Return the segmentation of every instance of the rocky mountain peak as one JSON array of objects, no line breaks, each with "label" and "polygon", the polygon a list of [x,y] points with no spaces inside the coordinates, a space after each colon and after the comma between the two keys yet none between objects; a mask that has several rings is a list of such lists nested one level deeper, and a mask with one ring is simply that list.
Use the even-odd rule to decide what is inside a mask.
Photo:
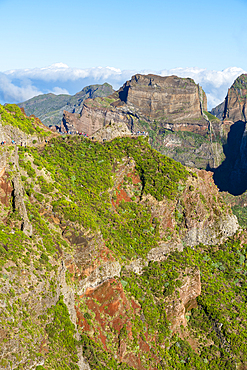
[{"label": "rocky mountain peak", "polygon": [[207,133],[208,127],[208,122],[203,115],[203,111],[207,109],[207,102],[205,94],[199,85],[189,78],[180,78],[176,76],[169,76],[165,77],[153,75],[146,75],[136,74],[128,81],[115,93],[105,98],[87,99],[84,103],[83,107],[79,116],[68,116],[67,112],[64,112],[63,123],[61,129],[65,131],[71,130],[78,131],[82,131],[90,135],[111,122],[125,122],[132,131],[138,131],[136,124],[138,120],[143,120],[149,122],[159,121],[164,128],[172,130],[186,130],[203,134]]},{"label": "rocky mountain peak", "polygon": [[135,74],[130,81],[127,81],[119,91],[119,98],[132,108],[141,116],[147,119],[158,119],[165,122],[172,122],[180,120],[190,121],[192,117],[197,118],[202,118],[202,109],[207,111],[207,105],[205,95],[203,97],[203,107],[201,107],[199,87],[191,78],[180,78],[176,76],[168,76],[164,77],[151,74],[147,75]]}]

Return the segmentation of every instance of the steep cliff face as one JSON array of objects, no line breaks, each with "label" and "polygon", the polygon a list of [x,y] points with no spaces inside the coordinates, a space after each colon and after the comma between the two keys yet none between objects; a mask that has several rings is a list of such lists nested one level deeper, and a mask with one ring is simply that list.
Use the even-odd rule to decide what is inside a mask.
[{"label": "steep cliff face", "polygon": [[[131,81],[127,81],[119,91],[106,99],[97,99],[93,101],[86,101],[80,114],[76,119],[78,123],[72,122],[77,127],[83,127],[86,133],[91,134],[98,129],[110,122],[119,122],[123,121],[132,126],[132,130],[138,128],[132,125],[136,119],[142,119],[148,121],[152,121],[157,120],[162,123],[164,128],[175,130],[186,130],[206,134],[208,127],[208,123],[203,116],[203,110],[207,110],[207,105],[205,93],[201,89],[192,79],[187,78],[183,79],[175,76],[163,77],[152,75],[141,75],[139,74],[132,77]],[[63,125],[70,124],[70,116],[67,122],[67,113],[64,113]],[[81,125],[85,121],[85,126]]]},{"label": "steep cliff face", "polygon": [[119,124],[124,123],[132,133],[144,132],[149,135],[151,145],[162,153],[186,165],[199,168],[217,168],[224,159],[223,147],[220,142],[222,133],[222,125],[219,119],[207,112],[207,101],[205,93],[200,86],[195,84],[193,80],[188,78],[179,78],[175,76],[162,77],[153,75],[143,75],[137,74],[124,84],[118,91],[106,98],[86,99],[80,114],[71,114],[64,112],[61,128],[62,132],[82,132],[91,136],[98,130],[111,123]]},{"label": "steep cliff face", "polygon": [[199,86],[195,84],[193,80],[188,78],[183,79],[175,76],[162,77],[154,75],[139,75],[139,74],[132,77],[131,81],[127,81],[119,91],[119,98],[126,103],[129,109],[134,111],[140,117],[150,120],[157,120],[168,124],[173,124],[175,129],[179,127],[183,123],[200,126],[202,131],[204,130],[204,125],[207,126],[203,119],[202,110],[207,110],[207,104],[205,94],[203,94],[203,105],[201,106]]},{"label": "steep cliff face", "polygon": [[223,102],[216,107],[212,109],[212,113],[222,121],[223,121],[223,127],[228,127],[227,133],[229,132],[230,126],[236,122],[241,121],[246,122],[246,114],[247,84],[247,74],[242,74],[237,78],[229,89],[226,97],[224,102]]},{"label": "steep cliff face", "polygon": [[236,79],[229,90],[224,103],[221,104],[222,126],[222,135],[225,139],[225,145],[224,149],[226,157],[225,162],[216,170],[215,177],[216,182],[222,190],[226,190],[236,195],[243,193],[247,188],[246,165],[246,134],[247,92],[247,75],[243,74]]},{"label": "steep cliff face", "polygon": [[229,90],[226,98],[224,112],[223,116],[223,120],[231,121],[233,123],[239,121],[246,121],[247,105],[246,106],[247,96],[247,74],[243,74],[237,78]]}]

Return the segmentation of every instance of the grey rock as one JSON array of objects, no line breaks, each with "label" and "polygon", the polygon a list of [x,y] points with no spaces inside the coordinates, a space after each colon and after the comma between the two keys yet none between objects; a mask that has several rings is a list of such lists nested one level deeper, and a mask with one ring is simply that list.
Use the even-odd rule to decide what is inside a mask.
[{"label": "grey rock", "polygon": [[198,227],[194,227],[188,231],[183,241],[186,245],[193,246],[198,245],[200,242],[206,245],[210,245],[220,243],[225,239],[230,236],[234,235],[239,228],[239,224],[235,215],[227,215],[220,218],[220,219],[209,226],[204,228],[199,226]]},{"label": "grey rock", "polygon": [[123,122],[110,122],[109,124],[101,129],[100,129],[94,133],[91,137],[92,138],[96,140],[101,142],[104,141],[108,141],[112,140],[117,137],[133,136],[132,135],[132,134],[125,123]]},{"label": "grey rock", "polygon": [[85,292],[87,288],[94,288],[111,278],[116,277],[120,277],[121,266],[119,262],[117,261],[112,262],[108,261],[100,266],[100,267],[96,268],[87,278],[80,282],[79,287],[77,294],[81,295]]}]

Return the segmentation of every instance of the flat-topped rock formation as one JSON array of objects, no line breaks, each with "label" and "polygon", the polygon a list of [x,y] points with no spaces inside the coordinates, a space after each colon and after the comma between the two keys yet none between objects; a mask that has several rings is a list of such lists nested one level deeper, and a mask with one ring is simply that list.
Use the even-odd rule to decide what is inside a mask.
[{"label": "flat-topped rock formation", "polygon": [[164,77],[153,75],[146,75],[136,74],[131,80],[126,82],[117,92],[105,98],[87,99],[84,103],[82,110],[79,114],[70,114],[65,111],[63,117],[61,128],[62,131],[81,132],[91,135],[98,130],[111,122],[125,122],[131,130],[137,130],[136,121],[143,120],[147,122],[159,121],[164,128],[174,130],[184,130],[204,134],[208,131],[208,122],[203,115],[203,111],[207,109],[207,103],[205,94],[200,86],[195,84],[193,80],[189,78],[180,78],[176,76],[170,76]]},{"label": "flat-topped rock formation", "polygon": [[127,81],[119,91],[119,96],[120,100],[125,102],[129,108],[134,110],[135,113],[150,120],[157,120],[169,123],[178,123],[182,122],[194,124],[196,119],[200,120],[203,119],[202,110],[207,110],[207,102],[205,94],[193,80],[189,78],[180,78],[176,76],[170,76],[164,77],[153,75],[145,75],[137,74],[129,81]]}]

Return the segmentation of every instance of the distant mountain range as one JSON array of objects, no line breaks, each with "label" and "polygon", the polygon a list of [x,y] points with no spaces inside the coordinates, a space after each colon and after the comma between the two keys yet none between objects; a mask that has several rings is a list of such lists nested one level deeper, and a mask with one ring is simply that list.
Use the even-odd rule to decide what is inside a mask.
[{"label": "distant mountain range", "polygon": [[40,95],[30,99],[24,102],[17,104],[20,107],[24,108],[25,112],[28,116],[34,115],[40,119],[44,125],[48,126],[60,126],[63,115],[63,111],[65,110],[72,113],[79,113],[82,108],[84,100],[88,98],[105,97],[113,93],[114,91],[111,85],[107,83],[101,84],[103,85],[97,84],[88,86],[84,88],[79,92],[74,95],[65,95],[67,94],[56,95],[51,93],[47,94]]}]

